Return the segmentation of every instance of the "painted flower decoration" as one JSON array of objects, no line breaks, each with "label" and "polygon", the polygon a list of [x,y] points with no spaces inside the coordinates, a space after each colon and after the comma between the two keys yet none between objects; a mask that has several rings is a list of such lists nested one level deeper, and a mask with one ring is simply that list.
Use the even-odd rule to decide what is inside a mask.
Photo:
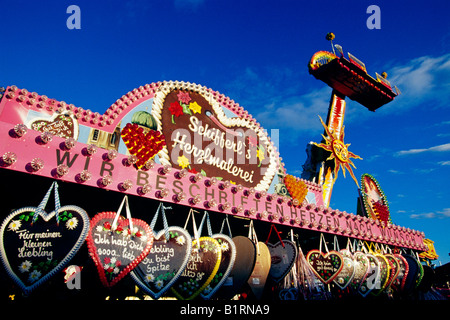
[{"label": "painted flower decoration", "polygon": [[42,274],[38,270],[34,270],[30,273],[28,281],[29,280],[32,283],[36,281],[40,278]]},{"label": "painted flower decoration", "polygon": [[74,217],[70,219],[66,222],[66,228],[70,230],[74,230],[78,225],[78,219],[75,217]]},{"label": "painted flower decoration", "polygon": [[145,281],[148,283],[152,282],[156,279],[155,278],[153,274],[147,274],[145,277]]},{"label": "painted flower decoration", "polygon": [[8,226],[8,231],[17,231],[21,226],[21,220],[13,220],[13,222],[12,220]]},{"label": "painted flower decoration", "polygon": [[189,105],[189,109],[193,111],[195,115],[196,112],[197,113],[201,113],[201,109],[202,109],[200,105],[195,101],[196,102],[191,102]]},{"label": "painted flower decoration", "polygon": [[221,244],[221,250],[224,251],[224,252],[229,250],[229,246],[228,243],[224,242]]},{"label": "painted flower decoration", "polygon": [[182,115],[183,115],[183,108],[178,101],[177,101],[170,104],[169,111],[171,112],[172,116],[172,123],[175,124],[174,117],[178,117]]},{"label": "painted flower decoration", "polygon": [[189,103],[191,100],[191,98],[188,92],[182,91],[180,91],[177,95],[178,98],[181,103],[185,104],[189,104]]},{"label": "painted flower decoration", "polygon": [[190,164],[189,159],[185,156],[183,155],[178,157],[177,162],[180,167],[184,169],[185,168],[189,166]]},{"label": "painted flower decoration", "polygon": [[178,236],[176,239],[176,243],[180,245],[184,245],[186,242],[186,240],[184,236]]},{"label": "painted flower decoration", "polygon": [[30,269],[32,265],[33,264],[29,261],[27,260],[25,261],[21,264],[19,268],[20,272],[25,273],[23,272],[28,272]]}]

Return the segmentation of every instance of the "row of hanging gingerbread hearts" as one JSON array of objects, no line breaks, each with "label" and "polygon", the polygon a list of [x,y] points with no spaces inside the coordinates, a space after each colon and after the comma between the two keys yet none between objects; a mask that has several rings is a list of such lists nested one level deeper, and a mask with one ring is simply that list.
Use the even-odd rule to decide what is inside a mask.
[{"label": "row of hanging gingerbread hearts", "polygon": [[[51,186],[39,207],[26,207],[12,212],[3,222],[1,229],[1,257],[8,273],[23,290],[27,294],[64,268],[79,249],[87,237],[90,253],[96,263],[101,280],[106,286],[112,286],[134,269],[149,255],[152,246],[159,241],[189,245],[186,252],[190,252],[191,238],[184,228],[174,227],[161,231],[153,238],[152,229],[144,222],[133,218],[127,213],[129,219],[121,219],[117,213],[107,212],[97,214],[90,222],[87,213],[78,206],[59,206],[59,196],[57,190],[57,182]],[[57,234],[50,244],[53,251],[49,251],[55,259],[49,264],[50,259],[44,257],[36,257],[23,260],[23,255],[16,255],[15,253],[32,246],[31,241],[41,235],[44,229],[50,234]],[[146,280],[150,280],[154,276],[155,289],[165,289],[177,279],[174,275],[180,274],[178,270],[175,274],[167,272],[165,276],[146,274]],[[232,262],[234,243],[222,235],[215,235],[222,247],[229,247],[231,253],[228,258],[223,260]],[[53,212],[47,213],[44,209],[53,188],[55,188],[55,201],[58,205]],[[189,262],[189,254],[174,254],[175,247],[167,249],[159,248],[159,252],[170,251],[174,256],[182,257],[181,266],[177,269],[183,270],[182,266]],[[229,263],[227,268],[222,267],[218,269],[223,281],[234,263]],[[199,239],[199,247],[205,247],[205,243],[214,243],[213,239]],[[143,266],[152,269],[149,257]],[[210,294],[206,292],[203,297],[207,298],[213,294],[215,290],[209,290]],[[160,290],[154,294],[156,298],[164,290]],[[164,285],[166,279],[174,280],[171,282]],[[58,219],[63,214],[67,215],[62,219]],[[165,240],[168,233],[169,242]],[[39,241],[33,245],[40,246]],[[65,226],[59,222],[65,222]],[[41,269],[36,268],[43,265]],[[219,280],[215,283],[221,284]],[[8,242],[8,246],[3,245]]]},{"label": "row of hanging gingerbread hearts", "polygon": [[318,278],[321,281],[325,284],[333,283],[343,290],[349,286],[360,294],[365,297],[371,292],[375,295],[378,295],[391,287],[400,292],[405,286],[409,270],[411,264],[417,265],[420,269],[420,264],[412,257],[408,255],[372,253],[364,253],[360,251],[352,252],[348,249],[343,249],[339,251],[332,250],[326,253],[314,249],[308,252],[306,259],[310,268]]}]

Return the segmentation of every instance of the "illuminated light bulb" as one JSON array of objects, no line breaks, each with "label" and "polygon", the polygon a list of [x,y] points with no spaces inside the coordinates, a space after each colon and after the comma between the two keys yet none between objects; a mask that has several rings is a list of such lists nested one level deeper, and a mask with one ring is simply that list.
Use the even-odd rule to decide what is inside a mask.
[{"label": "illuminated light bulb", "polygon": [[262,212],[257,215],[258,218],[265,219],[268,217],[269,214],[266,210]]},{"label": "illuminated light bulb", "polygon": [[244,193],[246,196],[250,196],[255,194],[256,190],[252,187],[250,188],[245,190]]},{"label": "illuminated light bulb", "polygon": [[43,132],[40,136],[40,141],[45,144],[46,144],[52,141],[53,137],[53,134],[47,131]]},{"label": "illuminated light bulb", "polygon": [[144,195],[150,192],[152,189],[151,185],[147,183],[147,184],[142,185],[144,186],[139,187],[138,192],[143,195]]},{"label": "illuminated light bulb", "polygon": [[133,184],[131,180],[129,179],[127,179],[121,183],[119,187],[121,190],[126,191],[132,188],[133,186]]},{"label": "illuminated light bulb", "polygon": [[212,177],[211,179],[205,181],[205,185],[209,187],[214,185],[217,184],[218,180],[216,177]]},{"label": "illuminated light bulb", "polygon": [[25,135],[27,133],[28,129],[26,125],[22,124],[18,124],[14,126],[14,133],[15,133],[17,137],[21,137]]},{"label": "illuminated light bulb", "polygon": [[106,155],[107,159],[112,160],[116,158],[118,154],[118,152],[116,150],[112,149],[108,151]]},{"label": "illuminated light bulb", "polygon": [[161,174],[166,174],[170,172],[172,168],[170,165],[165,165],[159,169],[158,172]]},{"label": "illuminated light bulb", "polygon": [[234,194],[235,193],[239,192],[243,190],[243,186],[241,185],[235,185],[237,186],[233,186],[231,190]]},{"label": "illuminated light bulb", "polygon": [[217,203],[215,199],[211,199],[205,202],[205,207],[209,208],[213,208],[217,206]]},{"label": "illuminated light bulb", "polygon": [[219,188],[223,190],[228,188],[228,186],[229,188],[231,184],[230,181],[226,180],[228,181],[224,181],[220,184]]},{"label": "illuminated light bulb", "polygon": [[196,205],[196,204],[200,203],[202,199],[201,200],[201,196],[197,194],[198,195],[196,195],[192,198],[190,199],[190,203],[191,202]]},{"label": "illuminated light bulb", "polygon": [[301,223],[301,219],[299,217],[295,217],[297,218],[291,220],[291,223],[294,224],[294,223],[299,224]]},{"label": "illuminated light bulb", "polygon": [[40,158],[34,158],[31,162],[30,164],[33,171],[36,171],[34,172],[41,170],[44,166],[44,161]]},{"label": "illuminated light bulb", "polygon": [[184,168],[185,169],[183,169],[179,171],[174,174],[176,178],[180,179],[181,178],[185,178],[183,177],[187,176],[188,172],[189,172],[188,170]]},{"label": "illuminated light bulb", "polygon": [[277,214],[273,214],[269,215],[269,220],[277,220],[281,217]]},{"label": "illuminated light bulb", "polygon": [[126,164],[130,166],[136,164],[138,160],[137,156],[135,155],[129,155],[126,160]]},{"label": "illuminated light bulb", "polygon": [[3,163],[9,166],[10,165],[14,164],[17,160],[17,155],[13,152],[7,152],[3,154],[2,159]]},{"label": "illuminated light bulb", "polygon": [[230,209],[231,208],[231,204],[228,202],[223,203],[225,204],[220,204],[219,207],[220,210],[225,211]]},{"label": "illuminated light bulb", "polygon": [[238,207],[234,207],[232,211],[236,214],[241,214],[244,210],[243,206],[241,205],[236,206]]},{"label": "illuminated light bulb", "polygon": [[155,195],[159,198],[163,198],[167,197],[169,193],[169,189],[165,188],[162,189],[157,191],[156,191]]},{"label": "illuminated light bulb", "polygon": [[113,183],[113,179],[111,175],[106,175],[101,178],[100,183],[104,186],[108,186],[112,184]]},{"label": "illuminated light bulb", "polygon": [[250,216],[254,216],[256,214],[256,210],[255,208],[251,208],[245,211],[246,216],[247,215]]},{"label": "illuminated light bulb", "polygon": [[71,149],[75,146],[77,141],[74,138],[70,137],[66,139],[64,144],[66,148],[70,150]]},{"label": "illuminated light bulb", "polygon": [[60,177],[61,177],[69,173],[69,168],[68,166],[64,164],[61,164],[57,166],[56,171],[57,175]]},{"label": "illuminated light bulb", "polygon": [[257,192],[255,195],[256,198],[259,199],[263,198],[267,196],[267,192],[265,191],[259,191],[261,192]]},{"label": "illuminated light bulb", "polygon": [[153,160],[149,160],[143,165],[145,166],[143,166],[145,170],[148,170],[154,167],[155,164]]},{"label": "illuminated light bulb", "polygon": [[186,193],[184,192],[179,192],[175,197],[176,201],[180,202],[181,201],[185,200],[186,198]]},{"label": "illuminated light bulb", "polygon": [[94,155],[97,151],[97,146],[96,146],[92,144],[91,144],[86,147],[86,151],[88,155]]},{"label": "illuminated light bulb", "polygon": [[85,182],[91,179],[92,178],[92,174],[87,170],[83,170],[78,176],[81,182]]},{"label": "illuminated light bulb", "polygon": [[190,177],[191,182],[197,182],[202,180],[203,176],[201,173],[198,173]]}]

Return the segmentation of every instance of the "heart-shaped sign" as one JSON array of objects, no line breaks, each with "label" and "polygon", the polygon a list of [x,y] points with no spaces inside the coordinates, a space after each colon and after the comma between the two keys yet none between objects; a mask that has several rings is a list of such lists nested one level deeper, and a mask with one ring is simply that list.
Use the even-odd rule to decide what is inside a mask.
[{"label": "heart-shaped sign", "polygon": [[356,270],[353,255],[348,249],[341,249],[340,252],[342,254],[343,258],[343,267],[341,271],[333,281],[339,288],[343,290],[350,284],[353,279]]},{"label": "heart-shaped sign", "polygon": [[130,154],[135,155],[137,158],[136,166],[140,168],[145,165],[146,162],[154,157],[166,144],[164,135],[161,134],[161,132],[149,129],[145,129],[136,124],[127,123],[125,127],[122,130],[121,135],[124,142]]},{"label": "heart-shaped sign", "polygon": [[399,267],[399,271],[397,276],[394,280],[391,286],[393,288],[397,291],[403,291],[408,273],[409,271],[409,267],[408,263],[404,257],[402,255],[398,254],[394,254],[393,256],[395,257],[398,263]]},{"label": "heart-shaped sign", "polygon": [[369,263],[369,267],[365,278],[362,282],[358,290],[359,293],[364,297],[366,297],[372,290],[381,288],[380,287],[380,271],[379,262],[377,258],[372,254],[366,254],[367,259],[368,257]]},{"label": "heart-shaped sign", "polygon": [[255,265],[256,259],[256,247],[253,241],[251,241],[248,237],[242,236],[237,236],[232,238],[236,248],[236,258],[232,269],[225,282],[216,293],[216,297],[227,301],[237,294],[241,292],[243,286],[248,280],[251,275]]},{"label": "heart-shaped sign", "polygon": [[72,115],[55,113],[50,120],[36,118],[32,119],[28,126],[33,130],[41,132],[49,132],[56,136],[64,138],[71,138],[78,139],[78,122]]},{"label": "heart-shaped sign", "polygon": [[249,285],[253,293],[259,301],[262,296],[264,291],[265,283],[270,271],[271,265],[271,257],[270,252],[266,244],[262,242],[257,242],[257,250],[256,261],[251,275],[247,282]]},{"label": "heart-shaped sign", "polygon": [[350,285],[351,288],[356,291],[358,290],[361,284],[365,279],[367,275],[369,268],[369,260],[365,254],[366,253],[364,253],[360,251],[356,251],[353,255],[354,259],[355,273]]},{"label": "heart-shaped sign", "polygon": [[395,257],[391,254],[385,254],[385,258],[386,258],[388,262],[390,267],[390,271],[389,278],[386,285],[386,288],[389,288],[398,275],[400,270],[399,263]]},{"label": "heart-shaped sign", "polygon": [[206,176],[229,180],[246,187],[254,187],[258,190],[267,190],[276,173],[277,167],[275,148],[264,131],[260,127],[242,108],[233,106],[233,110],[227,109],[228,105],[222,106],[216,99],[213,93],[182,82],[162,83],[155,96],[152,107],[152,114],[158,124],[158,128],[170,142],[159,154],[161,163],[169,165],[175,168],[186,168],[195,172],[203,172]]},{"label": "heart-shaped sign", "polygon": [[379,253],[375,253],[374,256],[378,259],[380,272],[378,281],[379,281],[376,285],[375,289],[370,293],[376,296],[383,292],[386,288],[390,275],[390,269],[389,262],[384,255],[383,255]]},{"label": "heart-shaped sign", "polygon": [[234,243],[232,239],[224,234],[215,234],[211,236],[211,237],[217,240],[220,246],[221,252],[222,254],[219,268],[216,274],[210,284],[205,288],[201,294],[201,297],[205,299],[210,299],[220,288],[224,284],[234,265],[236,257],[236,248]]},{"label": "heart-shaped sign", "polygon": [[171,290],[179,300],[191,300],[198,296],[211,282],[219,269],[222,251],[220,245],[216,239],[209,237],[201,237],[197,240],[193,240],[191,254],[187,265],[184,271],[177,281],[172,285]]},{"label": "heart-shaped sign", "polygon": [[284,240],[275,244],[267,243],[267,246],[270,252],[271,258],[271,267],[269,272],[269,276],[277,283],[282,280],[289,272],[293,266],[297,258],[298,251],[296,245],[292,241],[288,240]]},{"label": "heart-shaped sign", "polygon": [[[79,207],[69,205],[61,207],[56,211],[48,213],[35,207],[25,207],[14,211],[4,220],[0,229],[1,259],[9,275],[21,288],[26,295],[64,268],[80,248],[86,238],[89,228],[89,217],[85,211]],[[38,209],[38,216],[34,215]]]},{"label": "heart-shaped sign", "polygon": [[131,273],[131,275],[141,289],[150,295],[153,299],[157,299],[163,295],[173,284],[183,272],[189,260],[192,248],[192,239],[188,232],[184,229],[174,226],[170,226],[167,231],[169,235],[168,241],[165,236],[165,230],[162,230],[156,234],[150,252],[137,266]]},{"label": "heart-shaped sign", "polygon": [[297,178],[291,175],[286,175],[284,179],[284,182],[289,193],[293,199],[297,199],[300,203],[302,203],[306,196],[308,192],[308,189],[305,183]]},{"label": "heart-shaped sign", "polygon": [[307,262],[311,269],[318,278],[325,284],[330,283],[339,274],[343,267],[344,263],[342,255],[340,252],[332,250],[325,254],[320,251],[315,249],[309,251],[306,257]]},{"label": "heart-shaped sign", "polygon": [[132,226],[130,224],[130,219],[120,218],[115,227],[114,222],[117,212],[101,212],[93,217],[87,239],[88,249],[90,254],[96,265],[102,284],[106,287],[112,287],[135,268],[149,253],[153,243],[153,232],[147,223],[143,220],[131,218]]}]

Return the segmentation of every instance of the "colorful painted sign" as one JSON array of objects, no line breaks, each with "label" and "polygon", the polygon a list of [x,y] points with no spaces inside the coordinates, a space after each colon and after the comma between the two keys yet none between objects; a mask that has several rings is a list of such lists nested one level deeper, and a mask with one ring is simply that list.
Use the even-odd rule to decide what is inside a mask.
[{"label": "colorful painted sign", "polygon": [[[270,140],[252,117],[233,101],[219,93],[201,86],[182,82],[164,82],[142,86],[121,97],[102,115],[11,86],[7,88],[4,96],[0,103],[0,133],[2,141],[0,148],[0,165],[2,169],[13,170],[73,183],[147,198],[172,202],[191,207],[289,226],[420,250],[424,250],[423,233],[394,225],[381,226],[379,221],[347,213],[324,206],[321,185],[304,180],[308,192],[304,202],[298,203],[292,198],[271,193],[269,188],[278,166],[278,158]],[[167,146],[138,169],[137,154],[131,154],[121,137],[124,128],[129,123],[137,125],[144,130],[155,130],[162,133],[174,150],[181,151],[171,158]],[[216,172],[202,172],[203,165],[193,160],[199,157],[181,150],[181,145],[191,135],[191,144],[201,137],[202,146],[207,123],[209,131],[209,138],[217,138],[219,145],[224,144],[223,152],[230,166],[210,167]],[[49,132],[36,131],[23,125],[42,119],[50,119],[59,114],[69,114],[78,128],[78,139],[60,137]],[[238,183],[236,179],[227,180],[220,172],[229,170],[250,181],[251,170],[253,184]],[[170,113],[170,104],[164,104],[168,96],[181,106],[181,111]],[[210,150],[214,149],[214,156],[221,151],[212,139],[207,145]],[[243,149],[248,158],[242,164],[235,158]],[[183,120],[187,126],[184,131],[179,131],[172,125],[172,116],[175,123],[181,125]],[[163,130],[166,121],[170,132]],[[236,137],[232,132],[240,132]],[[255,179],[259,175],[262,180]]]},{"label": "colorful painted sign", "polygon": [[[89,218],[86,212],[82,208],[72,205],[60,206],[57,184],[53,183],[40,205],[36,207],[26,207],[15,210],[5,218],[0,228],[0,257],[8,274],[27,295],[64,268],[77,252],[83,244],[89,229]],[[51,192],[55,187],[55,210],[48,213],[44,210]]]},{"label": "colorful painted sign", "polygon": [[384,193],[380,187],[378,181],[372,176],[368,174],[363,174],[361,180],[361,192],[365,211],[367,216],[375,220],[378,220],[386,224],[391,222],[388,203],[386,197]]}]

